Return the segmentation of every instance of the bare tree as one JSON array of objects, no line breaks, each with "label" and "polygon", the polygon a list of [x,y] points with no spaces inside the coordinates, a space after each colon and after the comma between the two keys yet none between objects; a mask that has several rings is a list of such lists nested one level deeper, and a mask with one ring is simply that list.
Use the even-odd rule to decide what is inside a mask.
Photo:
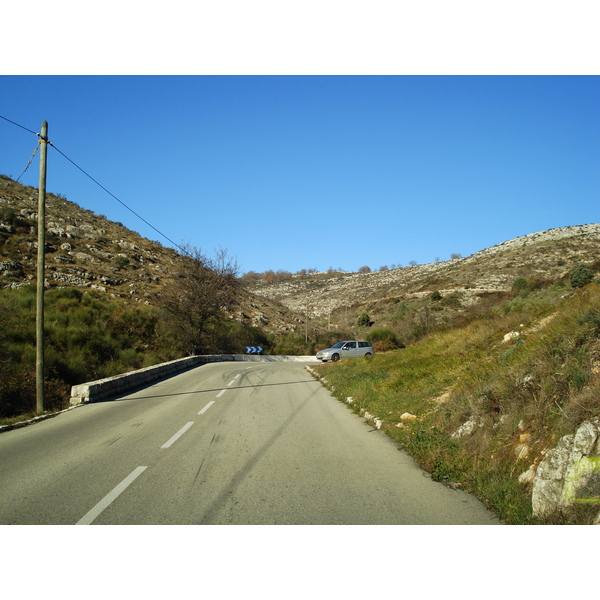
[{"label": "bare tree", "polygon": [[171,332],[183,351],[191,355],[205,353],[209,345],[208,335],[210,329],[215,327],[226,318],[226,313],[234,307],[238,300],[240,285],[238,278],[239,268],[236,259],[230,257],[227,251],[221,248],[216,251],[214,259],[203,254],[200,249],[189,246],[183,246],[186,256],[182,257],[178,271],[174,273],[161,295],[160,302],[166,316],[166,327]]}]

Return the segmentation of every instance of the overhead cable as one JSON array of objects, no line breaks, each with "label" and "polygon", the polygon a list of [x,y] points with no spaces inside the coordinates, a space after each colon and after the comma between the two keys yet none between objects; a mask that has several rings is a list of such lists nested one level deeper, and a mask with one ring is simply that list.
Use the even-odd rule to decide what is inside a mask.
[{"label": "overhead cable", "polygon": [[[188,252],[168,237],[128,206],[111,192],[102,185],[88,173],[71,159],[52,143],[46,139],[45,141],[67,160],[97,185],[138,218],[181,251],[184,254],[189,256],[189,252]],[[0,114],[0,118],[37,136],[41,138],[41,134],[36,132],[5,117]],[[30,165],[37,150],[37,146],[32,156],[20,177],[21,178]]]},{"label": "overhead cable", "polygon": [[40,134],[25,127],[1,115],[0,114],[0,118],[1,118],[12,124],[25,130],[39,137],[41,135]]},{"label": "overhead cable", "polygon": [[116,196],[101,184],[84,170],[52,143],[48,142],[51,147],[52,147],[67,160],[97,185],[138,218],[180,250],[185,254],[189,254],[176,243],[128,206]]}]

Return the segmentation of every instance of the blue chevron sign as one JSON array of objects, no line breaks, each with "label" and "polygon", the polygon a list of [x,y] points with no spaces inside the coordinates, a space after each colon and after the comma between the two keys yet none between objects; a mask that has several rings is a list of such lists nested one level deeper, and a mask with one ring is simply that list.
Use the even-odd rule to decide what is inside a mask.
[{"label": "blue chevron sign", "polygon": [[264,351],[262,346],[255,346],[253,347],[246,347],[244,351],[248,354],[260,354]]}]

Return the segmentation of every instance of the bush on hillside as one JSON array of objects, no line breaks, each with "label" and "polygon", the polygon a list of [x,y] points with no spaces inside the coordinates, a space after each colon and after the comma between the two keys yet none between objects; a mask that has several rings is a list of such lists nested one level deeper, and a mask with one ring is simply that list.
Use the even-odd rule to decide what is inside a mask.
[{"label": "bush on hillside", "polygon": [[379,328],[372,331],[368,334],[367,339],[372,344],[375,351],[378,352],[382,352],[405,347],[398,339],[394,331],[388,328]]},{"label": "bush on hillside", "polygon": [[583,287],[589,283],[594,279],[594,274],[589,268],[582,264],[580,264],[572,269],[570,273],[570,282],[572,287],[576,288]]},{"label": "bush on hillside", "polygon": [[[70,387],[80,383],[115,375],[179,357],[172,351],[172,345],[157,334],[158,316],[150,307],[129,307],[124,304],[112,302],[99,294],[72,288],[48,290],[45,300],[45,410],[50,411],[67,408]],[[16,290],[6,289],[0,290],[0,316],[3,326],[0,330],[0,418],[8,418],[36,411],[36,331],[36,302],[34,285]]]},{"label": "bush on hillside", "polygon": [[358,321],[358,326],[361,327],[370,327],[372,323],[370,317],[367,313],[363,313],[359,316]]},{"label": "bush on hillside", "polygon": [[282,355],[297,356],[310,355],[314,354],[314,343],[306,341],[305,335],[291,333],[276,336],[272,334],[268,336],[270,342],[270,346],[267,352],[276,355]]},{"label": "bush on hillside", "polygon": [[526,279],[523,277],[517,277],[514,281],[511,288],[513,293],[518,294],[526,291],[528,287],[528,283]]}]

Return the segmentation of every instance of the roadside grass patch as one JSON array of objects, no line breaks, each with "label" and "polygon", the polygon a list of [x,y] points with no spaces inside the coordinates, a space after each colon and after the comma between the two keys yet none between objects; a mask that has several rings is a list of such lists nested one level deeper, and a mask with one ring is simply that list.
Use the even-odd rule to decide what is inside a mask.
[{"label": "roadside grass patch", "polygon": [[[575,291],[545,288],[507,299],[504,305],[497,305],[463,327],[434,332],[404,349],[376,354],[371,360],[361,359],[316,367],[316,371],[326,378],[338,399],[353,398],[352,409],[357,412],[366,411],[382,422],[382,429],[414,458],[434,479],[475,494],[507,524],[532,524],[543,521],[533,517],[531,502],[531,483],[520,483],[519,476],[541,460],[545,451],[554,446],[561,436],[574,432],[583,421],[600,418],[600,312],[600,286],[593,282]],[[569,513],[572,523],[586,523],[590,512],[575,509]]]}]

